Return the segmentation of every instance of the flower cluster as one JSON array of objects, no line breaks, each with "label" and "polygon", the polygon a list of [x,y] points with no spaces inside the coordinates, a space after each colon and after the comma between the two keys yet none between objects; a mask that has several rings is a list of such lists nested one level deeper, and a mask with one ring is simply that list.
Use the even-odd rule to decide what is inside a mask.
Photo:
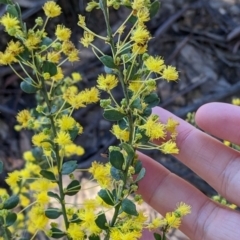
[{"label": "flower cluster", "polygon": [[[159,117],[152,113],[152,108],[158,105],[159,99],[156,93],[157,80],[176,81],[178,78],[178,72],[175,67],[166,64],[161,56],[152,56],[148,54],[148,44],[152,37],[146,24],[154,15],[159,5],[159,1],[141,0],[126,1],[106,0],[92,1],[87,4],[86,11],[101,9],[106,23],[107,36],[100,36],[88,28],[85,20],[85,16],[79,15],[78,25],[84,30],[83,37],[79,40],[84,47],[91,47],[95,55],[103,64],[105,68],[105,73],[98,74],[95,87],[83,89],[78,89],[76,83],[82,80],[80,73],[72,73],[70,77],[64,75],[64,62],[73,63],[80,60],[79,51],[71,40],[71,30],[62,24],[57,24],[55,28],[54,37],[50,37],[46,31],[46,26],[51,19],[59,16],[63,9],[54,1],[47,1],[42,8],[46,18],[37,17],[35,24],[32,28],[27,28],[21,18],[21,11],[18,5],[8,0],[8,12],[1,17],[0,23],[8,34],[15,39],[9,42],[4,52],[0,52],[0,65],[9,65],[22,81],[20,87],[25,93],[32,93],[36,95],[37,106],[33,109],[20,110],[16,117],[17,123],[15,130],[27,129],[33,131],[32,141],[33,149],[24,153],[25,167],[21,170],[16,170],[8,174],[6,181],[12,190],[13,196],[4,193],[0,200],[0,214],[4,215],[4,233],[7,238],[13,236],[13,229],[26,230],[35,238],[39,231],[43,231],[48,237],[57,238],[65,237],[72,240],[91,239],[139,239],[142,235],[142,229],[146,227],[150,229],[161,228],[164,234],[171,228],[179,227],[182,217],[190,213],[191,207],[181,202],[174,212],[167,213],[164,219],[154,219],[150,224],[144,213],[138,209],[137,205],[143,201],[141,196],[137,193],[138,183],[144,176],[146,171],[136,153],[136,149],[157,149],[166,154],[178,154],[179,150],[176,144],[178,122],[170,117],[166,123],[161,123]],[[120,142],[118,146],[112,146],[108,148],[109,153],[107,157],[109,161],[105,164],[94,161],[88,171],[101,188],[96,198],[81,200],[75,206],[66,203],[66,196],[75,196],[81,189],[81,182],[76,178],[77,160],[69,160],[68,157],[84,155],[84,149],[73,142],[77,136],[83,133],[83,127],[72,117],[73,111],[99,101],[103,111],[104,119],[114,122],[111,131]],[[114,33],[111,27],[109,17],[109,8],[117,9],[121,6],[129,8],[129,15]],[[110,46],[111,54],[106,56],[93,42],[97,37]],[[15,68],[15,64],[19,64],[26,76],[19,75]],[[122,99],[115,99],[114,91],[122,90]],[[64,187],[63,180],[64,175],[69,177],[70,183]],[[53,220],[62,217],[64,227]],[[17,214],[12,211],[18,205],[22,207]],[[106,92],[109,96],[105,99],[101,98],[101,92]],[[110,211],[114,212],[110,218],[105,214]],[[161,143],[156,144],[155,140]]]}]

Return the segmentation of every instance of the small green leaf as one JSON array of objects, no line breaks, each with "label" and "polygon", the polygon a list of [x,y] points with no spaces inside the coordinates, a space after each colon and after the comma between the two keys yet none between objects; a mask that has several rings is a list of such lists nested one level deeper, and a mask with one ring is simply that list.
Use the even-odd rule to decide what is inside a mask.
[{"label": "small green leaf", "polygon": [[103,212],[102,214],[98,215],[97,219],[95,221],[96,225],[101,229],[108,229],[106,216],[105,215]]},{"label": "small green leaf", "polygon": [[49,208],[45,210],[45,216],[49,218],[50,219],[56,219],[60,216],[62,215],[62,211],[60,209],[54,208]]},{"label": "small green leaf", "polygon": [[3,171],[4,166],[2,161],[0,159],[0,175]]},{"label": "small green leaf", "polygon": [[118,121],[122,119],[122,118],[126,115],[116,110],[110,109],[112,110],[104,110],[103,116],[106,120],[111,121]]},{"label": "small green leaf", "polygon": [[9,229],[2,226],[0,226],[0,236],[4,238],[2,239],[12,239],[12,234],[10,230]]},{"label": "small green leaf", "polygon": [[148,104],[148,107],[152,108],[158,105],[160,100],[157,94],[155,93],[151,93],[145,97],[144,100],[145,103]]},{"label": "small green leaf", "polygon": [[134,167],[135,169],[135,174],[137,174],[141,171],[142,167],[142,162],[139,160],[137,160]]},{"label": "small green leaf", "polygon": [[32,79],[28,78],[24,78],[26,79],[20,83],[20,87],[22,90],[23,91],[29,94],[36,93],[38,90],[39,89],[34,86],[33,85]]},{"label": "small green leaf", "polygon": [[135,182],[138,182],[139,181],[145,176],[146,170],[145,168],[142,168],[139,173],[136,179],[135,178]]},{"label": "small green leaf", "polygon": [[40,176],[41,175],[45,178],[52,181],[56,181],[56,178],[53,172],[45,170],[41,170],[40,172]]},{"label": "small green leaf", "polygon": [[51,237],[53,238],[57,238],[56,239],[64,237],[66,234],[67,233],[62,232],[60,229],[53,227],[50,229],[52,233]]},{"label": "small green leaf", "polygon": [[51,77],[52,76],[53,76],[57,74],[57,68],[56,64],[55,64],[51,62],[45,61],[43,64],[42,69],[43,73],[49,73]]},{"label": "small green leaf", "polygon": [[146,107],[146,108],[143,112],[142,116],[145,117],[146,117],[150,116],[152,112],[152,108],[150,107]]},{"label": "small green leaf", "polygon": [[123,211],[128,214],[130,215],[137,216],[138,216],[138,213],[136,209],[136,205],[130,200],[128,199],[124,199],[122,202],[121,206]]},{"label": "small green leaf", "polygon": [[130,106],[132,109],[137,109],[142,110],[142,107],[140,98],[138,98],[134,100]]},{"label": "small green leaf", "polygon": [[19,201],[19,197],[17,195],[13,195],[5,201],[3,205],[3,209],[12,209],[16,207],[18,205]]},{"label": "small green leaf", "polygon": [[123,154],[119,151],[115,150],[112,150],[109,155],[109,159],[112,166],[113,166],[117,169],[122,170],[123,165],[125,161]]},{"label": "small green leaf", "polygon": [[55,192],[48,191],[47,194],[48,196],[54,198],[59,201],[61,200],[58,194],[54,193]]},{"label": "small green leaf", "polygon": [[154,233],[154,236],[155,240],[162,240],[161,235],[157,233]]},{"label": "small green leaf", "polygon": [[9,5],[11,4],[7,5],[6,11],[12,16],[18,18],[19,18],[19,15],[17,9],[15,5]]},{"label": "small green leaf", "polygon": [[73,180],[67,187],[65,191],[65,195],[72,196],[73,196],[78,193],[81,188],[80,182],[77,180]]},{"label": "small green leaf", "polygon": [[150,139],[150,137],[146,135],[146,131],[143,129],[138,129],[136,132],[140,134],[141,134],[141,138],[137,140],[137,144],[138,143],[144,144],[143,145],[148,143]]},{"label": "small green leaf", "polygon": [[68,161],[64,163],[63,164],[62,169],[61,171],[62,175],[68,175],[74,171],[77,167],[77,161]]},{"label": "small green leaf", "polygon": [[129,19],[128,21],[133,24],[135,24],[137,20],[137,17],[136,17],[132,15]]},{"label": "small green leaf", "polygon": [[99,197],[101,197],[106,204],[107,202],[107,204],[112,206],[114,205],[113,196],[111,192],[109,190],[105,189],[101,189],[98,193]]},{"label": "small green leaf", "polygon": [[52,105],[50,113],[53,114],[57,112],[58,108],[56,105]]},{"label": "small green leaf", "polygon": [[150,12],[149,10],[150,14],[150,18],[153,18],[158,12],[160,8],[160,2],[161,1],[157,0],[153,2],[150,7]]},{"label": "small green leaf", "polygon": [[17,214],[13,212],[8,212],[8,214],[7,214],[5,222],[6,222],[6,226],[8,227],[13,225],[17,219]]},{"label": "small green leaf", "polygon": [[35,159],[39,161],[42,160],[43,154],[43,152],[41,148],[37,147],[36,147],[31,150],[31,151]]},{"label": "small green leaf", "polygon": [[121,147],[126,151],[127,155],[127,157],[126,157],[128,161],[132,161],[135,155],[135,151],[134,150],[129,144],[125,143],[121,143]]},{"label": "small green leaf", "polygon": [[122,171],[118,169],[114,168],[116,167],[111,167],[110,171],[111,175],[115,180],[120,181],[118,180],[123,180],[124,179],[124,175]]},{"label": "small green leaf", "polygon": [[74,141],[77,136],[78,136],[79,132],[79,129],[76,125],[74,128],[68,131],[68,132],[70,135],[72,141]]},{"label": "small green leaf", "polygon": [[77,214],[73,214],[72,219],[70,219],[70,223],[79,223],[83,220],[79,219],[79,218]]},{"label": "small green leaf", "polygon": [[52,44],[53,40],[51,38],[47,37],[46,37],[42,40],[41,45],[42,46],[50,46],[48,45]]},{"label": "small green leaf", "polygon": [[107,67],[112,69],[115,68],[116,68],[116,66],[112,57],[107,55],[100,57],[100,61]]}]

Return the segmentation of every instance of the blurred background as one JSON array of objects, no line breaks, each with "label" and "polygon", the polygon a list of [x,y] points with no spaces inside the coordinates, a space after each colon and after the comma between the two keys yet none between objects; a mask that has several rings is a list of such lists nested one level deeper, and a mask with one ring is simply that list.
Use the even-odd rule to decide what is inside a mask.
[{"label": "blurred background", "polygon": [[[161,99],[160,105],[185,120],[188,113],[196,111],[203,104],[214,101],[225,102],[231,102],[233,97],[240,97],[240,0],[162,0],[160,11],[148,25],[153,37],[149,44],[149,50],[150,54],[163,56],[167,63],[176,66],[180,73],[179,82],[169,83],[162,81],[158,81],[158,93]],[[23,93],[19,88],[20,80],[9,67],[0,66],[0,159],[4,162],[6,171],[1,176],[0,187],[6,187],[4,180],[7,173],[23,166],[22,153],[31,148],[31,133],[26,131],[17,132],[13,129],[16,122],[15,116],[19,110],[34,107],[35,101],[34,96]],[[61,16],[51,20],[47,30],[54,32],[56,24],[63,24],[72,29],[72,41],[79,46],[81,60],[77,63],[64,65],[66,76],[74,71],[81,73],[83,79],[79,84],[79,89],[95,85],[98,74],[104,72],[102,64],[95,58],[90,49],[83,48],[79,41],[83,32],[77,25],[78,14],[85,14],[86,1],[80,0],[58,0],[58,4],[62,7],[63,12]],[[103,119],[102,111],[98,105],[92,105],[74,113],[74,117],[84,126],[84,134],[77,139],[77,143],[85,148],[86,154],[78,159],[80,169],[90,166],[93,160],[104,160],[101,156],[110,145],[117,143],[116,139],[110,134],[111,123]],[[217,193],[212,188],[189,169],[172,157],[153,151],[148,154],[172,171],[193,184],[209,197]],[[29,0],[16,0],[22,8],[24,20],[29,27],[33,26],[35,17],[43,16],[42,6],[45,0],[33,1]],[[86,21],[89,28],[101,35],[106,35],[103,17],[97,10],[86,14]],[[111,10],[111,23],[114,28],[120,25],[126,17],[127,12],[121,8],[120,11]],[[0,51],[4,50],[9,38],[1,27]],[[105,53],[109,53],[109,48],[103,42],[96,40],[95,44],[103,49]],[[114,95],[121,100],[121,92],[116,88]],[[0,17],[5,11],[5,6],[0,3]],[[20,69],[18,73],[23,74]]]}]

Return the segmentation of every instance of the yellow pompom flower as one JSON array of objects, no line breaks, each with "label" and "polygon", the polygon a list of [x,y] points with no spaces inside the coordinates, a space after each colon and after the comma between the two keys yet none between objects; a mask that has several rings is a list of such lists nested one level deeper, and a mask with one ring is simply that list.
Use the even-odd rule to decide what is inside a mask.
[{"label": "yellow pompom flower", "polygon": [[176,132],[176,128],[179,124],[180,123],[172,118],[168,118],[168,120],[166,126],[166,130],[170,132],[171,133],[172,133]]},{"label": "yellow pompom flower", "polygon": [[79,14],[78,16],[79,18],[78,24],[81,28],[82,27],[86,26],[85,20],[85,16],[83,16]]},{"label": "yellow pompom flower", "polygon": [[10,173],[8,173],[8,176],[5,180],[8,185],[12,188],[16,187],[18,182],[20,181],[20,172],[16,170]]},{"label": "yellow pompom flower", "polygon": [[29,34],[26,40],[25,42],[24,40],[24,44],[30,51],[35,49],[37,48],[39,43],[41,42],[41,37],[40,37],[35,34],[31,34],[33,33]]},{"label": "yellow pompom flower", "polygon": [[86,31],[84,31],[84,35],[81,39],[80,41],[84,47],[88,47],[91,42],[93,42],[94,39],[94,35]]},{"label": "yellow pompom flower", "polygon": [[51,79],[55,81],[59,81],[63,79],[64,77],[63,71],[61,67],[57,67],[57,74],[51,77]]},{"label": "yellow pompom flower", "polygon": [[148,48],[147,44],[142,45],[140,44],[135,43],[134,45],[133,43],[132,52],[132,53],[137,54],[145,54],[143,53],[147,52],[147,46]]},{"label": "yellow pompom flower", "polygon": [[4,15],[3,16],[0,20],[0,22],[5,28],[5,29],[7,32],[11,30],[12,29],[14,29],[19,30],[20,28],[20,22],[17,18],[12,16],[8,13]]},{"label": "yellow pompom flower", "polygon": [[145,8],[141,8],[137,13],[137,17],[140,23],[146,22],[150,20],[150,16],[148,8],[144,7]]},{"label": "yellow pompom flower", "polygon": [[84,240],[85,238],[85,234],[81,229],[80,225],[79,225],[75,223],[71,223],[69,226],[69,228],[67,230],[67,235],[73,240]]},{"label": "yellow pompom flower", "polygon": [[17,41],[15,43],[12,39],[8,44],[6,51],[13,54],[15,56],[16,56],[23,52],[24,51],[24,47],[22,46],[21,42]]},{"label": "yellow pompom flower", "polygon": [[79,61],[80,57],[79,59],[79,50],[78,49],[74,49],[67,55],[68,57],[68,61],[71,62]]},{"label": "yellow pompom flower", "polygon": [[49,140],[49,136],[46,134],[42,132],[37,134],[36,134],[32,137],[32,141],[35,146],[44,148],[45,149],[49,149],[51,148],[51,144],[45,140]]},{"label": "yellow pompom flower", "polygon": [[18,122],[21,126],[25,128],[27,127],[29,122],[32,118],[30,112],[27,110],[23,110],[18,113],[16,118]]},{"label": "yellow pompom flower", "polygon": [[67,29],[64,25],[57,25],[57,27],[55,33],[55,34],[58,40],[59,39],[60,41],[64,41],[69,40],[69,39],[71,35],[71,31],[68,27]]},{"label": "yellow pompom flower", "polygon": [[112,133],[116,136],[116,138],[125,142],[129,141],[129,131],[126,129],[122,129],[118,126],[120,125],[113,125],[112,129]]},{"label": "yellow pompom flower", "polygon": [[9,65],[15,62],[17,62],[17,60],[14,55],[15,54],[10,53],[12,52],[5,51],[4,53],[2,52],[0,52],[0,65]]},{"label": "yellow pompom flower", "polygon": [[53,1],[48,1],[44,4],[43,8],[44,12],[47,17],[52,18],[59,16],[61,13],[61,9],[59,5],[58,5]]},{"label": "yellow pompom flower", "polygon": [[131,81],[129,84],[129,89],[135,93],[139,92],[141,90],[142,86],[144,86],[143,82],[140,80],[133,80],[135,81]]},{"label": "yellow pompom flower", "polygon": [[160,145],[159,149],[165,154],[178,154],[179,152],[179,150],[177,146],[176,142],[174,142],[171,140],[168,141],[164,143],[165,144]]},{"label": "yellow pompom flower", "polygon": [[178,72],[175,67],[171,66],[167,66],[166,69],[165,67],[162,73],[162,77],[168,81],[175,81],[177,80],[179,76]]},{"label": "yellow pompom flower", "polygon": [[151,56],[147,58],[148,59],[144,61],[145,66],[146,66],[149,71],[159,73],[163,68],[164,70],[165,65],[164,64],[164,60],[160,57],[153,57]]},{"label": "yellow pompom flower", "polygon": [[147,120],[145,124],[141,126],[140,125],[140,129],[144,129],[146,133],[146,135],[151,139],[149,140],[160,139],[164,139],[166,135],[166,131],[165,126],[161,123],[159,121],[157,116],[155,115],[151,115]]},{"label": "yellow pompom flower", "polygon": [[61,58],[61,54],[58,52],[52,51],[54,52],[48,52],[47,57],[48,61],[55,63],[58,63],[59,62]]},{"label": "yellow pompom flower", "polygon": [[68,133],[64,131],[59,131],[61,132],[58,132],[57,136],[54,141],[61,146],[64,146],[72,143],[71,137],[70,137],[69,133]]},{"label": "yellow pompom flower", "polygon": [[131,37],[131,40],[138,44],[145,45],[151,38],[150,33],[144,26],[140,25],[139,25],[133,33]]},{"label": "yellow pompom flower", "polygon": [[27,225],[27,229],[30,233],[34,234],[36,231],[40,230],[44,230],[49,220],[46,216],[45,213],[44,207],[43,206],[39,204],[40,205],[35,205],[29,212],[29,222],[25,225]]},{"label": "yellow pompom flower", "polygon": [[178,215],[176,216],[182,217],[186,215],[191,213],[191,206],[186,204],[187,203],[179,202],[181,203],[177,204],[177,208],[175,209],[174,213]]},{"label": "yellow pompom flower", "polygon": [[181,223],[181,219],[175,215],[175,214],[171,212],[172,213],[167,213],[165,217],[165,219],[169,228],[179,228],[179,227]]},{"label": "yellow pompom flower", "polygon": [[78,146],[72,143],[73,144],[66,145],[65,148],[65,155],[68,157],[74,155],[82,156],[85,153],[84,148],[83,148],[80,146]]},{"label": "yellow pompom flower", "polygon": [[69,40],[67,41],[63,41],[62,44],[62,51],[65,55],[69,55],[72,51],[76,49],[74,44],[70,41]]},{"label": "yellow pompom flower", "polygon": [[240,98],[233,98],[232,100],[232,104],[235,105],[240,106]]},{"label": "yellow pompom flower", "polygon": [[112,74],[106,74],[105,78],[103,74],[102,74],[100,75],[99,76],[97,80],[98,85],[97,86],[98,88],[105,91],[109,91],[116,87],[118,83],[118,80],[116,76]]},{"label": "yellow pompom flower", "polygon": [[75,119],[69,116],[65,115],[60,119],[58,119],[58,126],[59,126],[61,130],[65,131],[73,129],[76,123]]},{"label": "yellow pompom flower", "polygon": [[93,177],[98,183],[102,188],[107,188],[111,186],[112,182],[111,176],[110,173],[110,165],[104,165],[95,161],[94,161],[89,169],[89,171],[93,176]]},{"label": "yellow pompom flower", "polygon": [[83,102],[85,102],[87,104],[95,103],[99,101],[99,90],[95,87],[93,87],[89,89],[86,89],[78,94],[81,95]]},{"label": "yellow pompom flower", "polygon": [[32,153],[31,151],[27,151],[23,153],[23,159],[28,162],[32,162],[36,159],[35,158]]},{"label": "yellow pompom flower", "polygon": [[49,203],[50,199],[48,195],[46,190],[44,191],[42,191],[36,194],[36,201],[41,204],[45,205],[45,204]]},{"label": "yellow pompom flower", "polygon": [[71,75],[74,82],[77,82],[82,80],[82,78],[81,74],[77,72],[73,72]]}]

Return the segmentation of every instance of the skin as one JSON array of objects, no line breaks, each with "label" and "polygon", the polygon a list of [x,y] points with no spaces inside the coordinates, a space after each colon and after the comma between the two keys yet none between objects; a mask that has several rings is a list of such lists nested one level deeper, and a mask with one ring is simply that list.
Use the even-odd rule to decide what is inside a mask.
[{"label": "skin", "polygon": [[[161,122],[166,122],[169,116],[179,121],[177,142],[180,152],[176,157],[208,183],[218,192],[230,202],[240,206],[240,153],[226,146],[211,136],[226,140],[240,145],[240,107],[222,103],[210,103],[200,107],[196,114],[196,123],[204,132],[197,129],[188,123],[165,110],[158,107],[154,108],[153,112],[160,116]],[[146,170],[146,175],[139,183],[139,191],[146,202],[163,215],[167,212],[173,211],[177,203],[182,201],[192,206],[192,213],[184,217],[180,229],[192,240],[240,240],[240,213],[236,211],[229,209],[214,202],[189,183],[169,171],[160,164],[144,154],[138,153]],[[143,234],[143,239],[149,240],[154,239],[147,229]]]}]

